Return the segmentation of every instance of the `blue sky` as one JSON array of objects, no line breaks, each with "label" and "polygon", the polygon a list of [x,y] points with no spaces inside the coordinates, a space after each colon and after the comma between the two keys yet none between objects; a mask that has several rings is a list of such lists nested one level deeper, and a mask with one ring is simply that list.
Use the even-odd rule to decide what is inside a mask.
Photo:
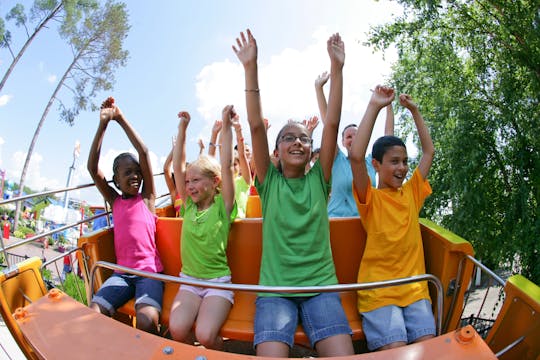
[{"label": "blue sky", "polygon": [[[341,127],[360,121],[370,96],[370,89],[387,78],[395,53],[389,52],[384,55],[362,45],[370,25],[388,22],[401,12],[399,5],[391,1],[353,0],[276,0],[270,1],[228,0],[181,1],[169,0],[141,1],[127,0],[131,28],[123,47],[130,52],[127,66],[117,70],[114,88],[110,93],[99,94],[96,103],[111,95],[152,152],[152,163],[155,172],[161,172],[164,160],[171,148],[172,136],[176,133],[177,113],[181,110],[190,111],[192,118],[188,132],[188,161],[198,153],[197,139],[202,138],[207,145],[213,122],[219,118],[224,104],[234,104],[241,117],[245,138],[250,139],[245,110],[243,70],[231,48],[240,31],[250,27],[259,44],[259,76],[264,116],[270,120],[269,139],[271,145],[278,131],[287,119],[301,120],[318,113],[313,83],[316,77],[330,67],[325,42],[332,33],[339,32],[345,41],[344,97]],[[0,94],[0,169],[6,170],[7,179],[18,182],[29,144],[51,94],[71,59],[68,47],[58,36],[53,26],[38,35],[17,66]],[[35,190],[60,188],[66,185],[68,170],[73,161],[73,149],[76,142],[80,142],[81,151],[71,185],[90,183],[91,179],[86,170],[88,151],[98,123],[98,113],[86,112],[80,114],[73,126],[60,122],[56,103],[51,109],[40,133],[25,184]],[[109,177],[112,172],[112,160],[120,152],[134,150],[118,125],[109,127],[104,140],[100,165]],[[25,40],[25,34],[11,22],[6,25],[13,34],[13,48],[18,50]],[[32,1],[1,0],[0,13],[3,17],[18,2],[30,8]],[[85,199],[92,204],[101,204],[103,200],[95,193],[84,190],[71,196]],[[0,75],[12,61],[7,49],[0,49]],[[383,121],[381,116],[372,139],[383,134]],[[160,178],[157,182],[158,195],[167,191],[164,183]],[[60,97],[69,103],[72,96],[63,90]],[[322,130],[320,125],[314,135],[316,147]]]}]

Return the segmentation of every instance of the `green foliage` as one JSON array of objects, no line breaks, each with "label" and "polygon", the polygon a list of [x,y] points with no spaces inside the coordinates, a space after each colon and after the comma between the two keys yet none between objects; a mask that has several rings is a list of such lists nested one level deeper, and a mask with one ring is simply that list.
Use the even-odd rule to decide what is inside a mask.
[{"label": "green foliage", "polygon": [[25,238],[26,235],[35,233],[35,230],[29,227],[25,226],[19,226],[15,232],[14,231],[14,236],[20,238]]},{"label": "green foliage", "polygon": [[8,13],[6,16],[6,20],[14,20],[17,27],[23,26],[26,30],[26,25],[28,20],[26,15],[25,12],[24,6],[21,4],[16,4]]},{"label": "green foliage", "polygon": [[129,29],[127,12],[125,4],[109,1],[104,6],[93,11],[82,21],[71,28],[63,34],[69,40],[74,52],[74,58],[61,84],[73,94],[73,103],[68,105],[63,101],[58,102],[61,118],[71,126],[81,110],[91,109],[93,111],[99,110],[99,104],[92,101],[97,93],[110,90],[115,80],[114,73],[117,67],[125,66],[129,51],[123,49],[123,43]]},{"label": "green foliage", "polygon": [[0,18],[0,46],[5,47],[5,46],[8,42],[6,39],[6,33],[5,22],[3,18]]},{"label": "green foliage", "polygon": [[63,233],[58,233],[58,245],[64,245],[68,244],[68,241],[66,237]]},{"label": "green foliage", "polygon": [[65,280],[64,279],[63,291],[70,296],[76,300],[86,305],[87,305],[86,292],[85,288],[84,281],[80,278],[73,272],[67,274]]},{"label": "green foliage", "polygon": [[[522,273],[536,283],[540,283],[540,267],[537,260],[540,254],[540,225],[538,200],[540,193],[540,138],[535,134],[540,125],[540,16],[538,1],[483,0],[474,2],[458,1],[453,2],[408,0],[400,2],[405,6],[405,14],[392,23],[372,29],[369,43],[380,50],[395,44],[400,58],[394,67],[391,82],[398,92],[410,93],[418,104],[430,129],[437,151],[430,175],[433,191],[424,208],[424,214],[472,242],[479,258],[489,266],[496,267],[506,264],[520,268]],[[414,123],[402,114],[396,127],[402,136],[415,135]]]},{"label": "green foliage", "polygon": [[51,281],[52,279],[52,271],[46,268],[42,268],[41,271],[41,272],[43,279],[47,281]]}]

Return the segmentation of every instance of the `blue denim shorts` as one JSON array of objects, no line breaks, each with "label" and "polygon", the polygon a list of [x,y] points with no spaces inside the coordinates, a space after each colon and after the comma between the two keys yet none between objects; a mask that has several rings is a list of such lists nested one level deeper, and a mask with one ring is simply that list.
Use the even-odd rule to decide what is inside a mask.
[{"label": "blue denim shorts", "polygon": [[403,342],[410,343],[423,336],[428,335],[435,335],[435,323],[431,303],[427,300],[423,299],[405,307],[401,307],[393,305],[385,306],[368,312],[362,313],[362,326],[366,337],[368,349],[371,351],[394,342]]},{"label": "blue denim shorts", "polygon": [[335,335],[344,334],[352,334],[338,293],[321,293],[314,296],[284,297],[258,297],[256,301],[256,311],[254,327],[255,334],[254,339],[254,346],[264,342],[275,341],[286,343],[291,348],[294,344],[294,336],[299,318],[313,348],[318,341]]},{"label": "blue denim shorts", "polygon": [[161,313],[161,306],[162,302],[164,285],[161,281],[130,274],[121,274],[115,273],[109,277],[94,296],[92,302],[98,304],[107,309],[110,315],[113,315],[117,309],[133,297],[135,297],[135,305],[144,304],[157,308]]}]

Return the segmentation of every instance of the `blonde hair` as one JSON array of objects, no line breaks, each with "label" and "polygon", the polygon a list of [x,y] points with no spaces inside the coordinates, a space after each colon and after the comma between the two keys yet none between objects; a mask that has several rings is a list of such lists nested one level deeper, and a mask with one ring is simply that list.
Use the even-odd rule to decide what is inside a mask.
[{"label": "blonde hair", "polygon": [[214,157],[202,154],[194,161],[189,163],[186,167],[186,171],[192,168],[196,168],[205,176],[212,179],[217,177],[219,180],[218,185],[216,189],[217,193],[221,193],[221,167],[218,161]]}]

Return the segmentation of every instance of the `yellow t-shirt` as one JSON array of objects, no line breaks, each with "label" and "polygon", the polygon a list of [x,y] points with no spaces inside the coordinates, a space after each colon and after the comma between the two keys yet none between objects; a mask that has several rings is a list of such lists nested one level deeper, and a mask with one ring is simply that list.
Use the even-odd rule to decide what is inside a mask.
[{"label": "yellow t-shirt", "polygon": [[[367,193],[365,205],[359,202],[356,191],[353,186],[353,192],[363,225],[367,234],[366,246],[359,270],[358,279],[359,283],[387,280],[407,277],[415,275],[425,274],[425,263],[419,223],[419,213],[426,197],[430,195],[432,190],[428,181],[423,179],[417,168],[410,179],[399,189],[380,189],[372,188],[370,183]],[[360,312],[367,312],[388,305],[407,306],[421,299],[430,299],[426,281],[385,288],[358,291],[358,308]]]}]

